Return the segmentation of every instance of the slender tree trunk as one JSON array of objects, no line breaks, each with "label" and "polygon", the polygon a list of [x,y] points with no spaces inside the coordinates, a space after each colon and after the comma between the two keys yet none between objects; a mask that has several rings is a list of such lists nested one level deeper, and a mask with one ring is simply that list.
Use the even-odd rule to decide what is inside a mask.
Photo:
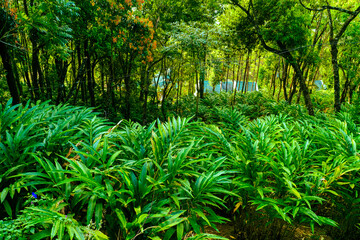
[{"label": "slender tree trunk", "polygon": [[204,58],[201,60],[203,60],[200,67],[200,75],[199,84],[200,98],[203,99],[204,97],[204,84],[206,72],[206,51],[205,49]]},{"label": "slender tree trunk", "polygon": [[[114,54],[113,41],[111,41],[111,46],[110,65],[110,77],[108,78],[107,87],[107,95],[111,100],[112,105],[111,108],[109,106],[109,109],[112,109],[116,114],[118,107],[116,103],[115,95],[113,87],[114,87],[113,85],[115,81],[115,73],[114,58]],[[120,92],[120,100],[121,98],[122,80],[121,78],[119,82]]]},{"label": "slender tree trunk", "polygon": [[148,67],[145,68],[144,77],[145,78],[144,80],[145,88],[143,93],[144,95],[143,104],[143,108],[142,121],[143,125],[146,124],[147,120],[147,110],[148,100],[149,88],[153,81],[151,80],[150,79],[150,72],[151,72],[153,67],[159,62],[163,60],[165,58],[161,58],[154,62]]},{"label": "slender tree trunk", "polygon": [[334,106],[335,112],[339,112],[341,108],[340,95],[340,79],[339,75],[338,56],[338,50],[337,46],[338,42],[336,40],[332,40],[330,43],[331,49],[332,64],[333,68],[334,84]]},{"label": "slender tree trunk", "polygon": [[249,50],[247,55],[246,62],[246,63],[244,71],[243,79],[242,83],[242,87],[241,92],[244,93],[245,91],[245,84],[247,76],[247,71],[249,66],[250,56],[250,52]]},{"label": "slender tree trunk", "polygon": [[27,70],[26,72],[25,63],[22,63],[23,71],[24,78],[26,83],[28,87],[28,90],[30,94],[30,98],[33,99],[34,99],[33,90],[32,92],[32,87],[29,75],[29,73]]},{"label": "slender tree trunk", "polygon": [[125,84],[126,91],[125,94],[125,110],[124,115],[125,119],[129,120],[131,117],[131,101],[132,93],[131,80],[130,76],[125,76],[124,80]]},{"label": "slender tree trunk", "polygon": [[[82,77],[80,80],[79,78],[80,83],[80,87],[77,89],[76,94],[74,99],[75,103],[77,98],[78,92],[81,88],[81,99],[84,104],[88,103],[87,102],[86,91],[86,83]],[[76,47],[77,50],[78,66],[82,65],[82,61],[81,42],[78,42],[77,46]]]},{"label": "slender tree trunk", "polygon": [[[176,112],[178,115],[179,104],[179,100],[181,88],[181,80],[183,75],[183,71],[181,67],[181,70],[179,74],[180,74],[178,80],[177,92],[176,101]],[[179,69],[180,67],[180,62],[179,64]]]},{"label": "slender tree trunk", "polygon": [[133,99],[133,89],[135,89],[135,84],[132,80],[132,75],[131,77],[132,69],[132,65],[134,58],[134,53],[126,53],[125,55],[125,59],[120,60],[123,63],[122,66],[124,76],[125,90],[126,88],[125,99],[125,106],[124,117],[127,119],[131,119],[131,114]]},{"label": "slender tree trunk", "polygon": [[65,81],[69,64],[60,59],[55,59],[55,62],[58,80],[57,84],[58,86],[58,92],[56,102],[58,104],[64,101],[66,94],[64,94],[65,86]]},{"label": "slender tree trunk", "polygon": [[[48,100],[52,100],[52,91],[53,85],[51,81],[52,78],[49,73],[51,71],[49,71],[51,64],[49,63],[50,61],[50,57],[48,54],[45,58],[47,62],[45,63],[44,68],[44,78],[46,86],[46,95]],[[58,76],[59,78],[59,75]]]},{"label": "slender tree trunk", "polygon": [[[273,91],[272,95],[273,97],[275,96],[276,88],[276,80],[278,72],[279,67],[280,66],[276,65],[274,73],[272,79],[271,86],[273,87]],[[271,87],[270,88],[271,90]]]},{"label": "slender tree trunk", "polygon": [[151,83],[150,78],[150,70],[149,68],[146,72],[145,79],[145,88],[144,95],[143,110],[142,123],[143,125],[146,124],[147,120],[147,107],[148,99],[149,87]]},{"label": "slender tree trunk", "polygon": [[283,87],[284,97],[285,101],[288,101],[287,90],[286,88],[289,71],[289,65],[287,61],[285,59],[285,63],[283,75]]},{"label": "slender tree trunk", "polygon": [[350,88],[349,95],[349,103],[352,104],[353,102],[353,94],[357,86],[358,85],[354,85]]},{"label": "slender tree trunk", "polygon": [[[199,91],[196,95],[196,118],[198,118],[198,114],[199,102]],[[198,72],[196,67],[195,70],[195,80],[197,84],[196,85],[198,90],[198,80],[199,82],[198,76]]]},{"label": "slender tree trunk", "polygon": [[2,59],[3,66],[6,73],[6,78],[10,93],[13,100],[13,104],[17,104],[20,103],[20,98],[16,84],[16,79],[15,79],[13,70],[11,62],[11,57],[9,53],[6,45],[0,42],[0,55]]},{"label": "slender tree trunk", "polygon": [[100,67],[100,75],[101,89],[102,95],[105,96],[105,81],[104,66],[102,62],[99,64],[101,64]]},{"label": "slender tree trunk", "polygon": [[226,72],[225,87],[225,91],[228,92],[228,85],[229,71],[230,71],[228,67],[226,68]]},{"label": "slender tree trunk", "polygon": [[[41,87],[43,87],[39,84],[38,73],[39,64],[38,53],[38,49],[35,40],[31,41],[33,46],[32,47],[32,80],[35,98],[38,99],[39,99],[42,92],[40,88]],[[31,33],[34,34],[36,33]]]},{"label": "slender tree trunk", "polygon": [[[314,111],[309,92],[308,88],[306,84],[306,78],[304,78],[303,72],[299,64],[291,54],[290,52],[284,52],[284,53],[281,54],[289,61],[289,63],[293,68],[299,82],[300,88],[301,91],[304,97],[306,108],[307,106],[308,114],[314,116]],[[279,42],[277,42],[280,48],[284,51],[286,50],[286,48],[284,44],[278,41]]]},{"label": "slender tree trunk", "polygon": [[278,103],[280,99],[280,95],[282,90],[283,79],[282,79],[284,72],[284,65],[282,60],[280,56],[279,57],[279,72],[278,74],[279,78],[278,76],[279,80],[279,89],[277,97],[277,101]]},{"label": "slender tree trunk", "polygon": [[65,102],[68,102],[70,100],[74,93],[76,90],[73,102],[73,106],[74,105],[76,104],[76,100],[78,95],[79,89],[81,85],[81,79],[83,78],[84,72],[84,64],[78,66],[78,71],[77,75],[74,80],[71,89],[70,88],[69,92],[66,97]]},{"label": "slender tree trunk", "polygon": [[297,77],[295,71],[293,74],[293,78],[290,86],[288,102],[290,105],[292,102],[293,96],[295,95],[297,87]]},{"label": "slender tree trunk", "polygon": [[87,86],[89,91],[90,99],[90,105],[93,107],[95,107],[95,98],[93,82],[92,77],[91,57],[90,52],[90,47],[89,40],[86,39],[84,42],[84,50],[86,65],[86,66]]},{"label": "slender tree trunk", "polygon": [[342,68],[345,79],[345,82],[341,96],[340,102],[341,104],[345,102],[346,97],[350,87],[351,81],[351,80],[348,74],[347,75],[344,69],[343,70]]},{"label": "slender tree trunk", "polygon": [[[255,87],[258,86],[258,82],[259,72],[261,60],[261,56],[259,53],[258,60],[258,64],[256,76],[255,86],[253,87],[257,88]],[[253,89],[255,90],[257,89]]]},{"label": "slender tree trunk", "polygon": [[142,103],[140,104],[144,105],[145,93],[147,83],[146,79],[147,73],[146,75],[147,65],[141,65],[139,69],[140,81],[140,86],[139,103]]},{"label": "slender tree trunk", "polygon": [[249,52],[249,57],[248,61],[247,70],[245,82],[245,94],[248,90],[248,85],[250,77],[251,62],[251,58],[252,54],[253,53]]},{"label": "slender tree trunk", "polygon": [[236,94],[239,87],[239,81],[240,79],[238,78],[241,78],[241,71],[242,63],[241,65],[242,60],[242,56],[243,55],[239,54],[239,60],[238,64],[237,75],[235,87],[234,94],[233,102],[233,106],[235,106],[236,102]]},{"label": "slender tree trunk", "polygon": [[17,89],[18,87],[19,96],[22,96],[23,95],[23,91],[22,86],[20,80],[20,78],[17,66],[13,61],[12,63],[13,70],[14,72],[14,76],[16,81]]},{"label": "slender tree trunk", "polygon": [[314,115],[314,111],[310,96],[304,77],[300,68],[297,64],[293,64],[293,67],[295,72],[298,76],[299,83],[300,87],[301,92],[302,91],[305,102],[309,115]]}]

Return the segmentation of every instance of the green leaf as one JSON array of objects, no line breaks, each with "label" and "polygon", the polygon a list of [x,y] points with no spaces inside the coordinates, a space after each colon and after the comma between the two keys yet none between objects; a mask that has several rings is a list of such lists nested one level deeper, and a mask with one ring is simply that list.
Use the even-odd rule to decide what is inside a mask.
[{"label": "green leaf", "polygon": [[7,187],[4,189],[3,190],[1,193],[1,202],[2,204],[5,199],[9,191],[9,188]]},{"label": "green leaf", "polygon": [[298,199],[301,199],[301,195],[300,194],[295,188],[291,188],[289,191],[295,195]]},{"label": "green leaf", "polygon": [[146,220],[149,215],[147,214],[141,214],[138,219],[138,223],[141,224],[142,224],[144,220]]},{"label": "green leaf", "polygon": [[182,240],[184,232],[184,224],[182,223],[180,224],[178,224],[177,227],[177,238],[178,240]]},{"label": "green leaf", "polygon": [[116,209],[115,211],[117,215],[117,216],[120,221],[122,227],[126,232],[127,228],[127,222],[126,218],[124,214],[120,209]]},{"label": "green leaf", "polygon": [[55,237],[57,235],[60,223],[60,221],[56,221],[53,225],[51,231],[51,239]]},{"label": "green leaf", "polygon": [[90,224],[90,222],[92,218],[96,204],[96,198],[97,198],[94,194],[90,199],[88,204],[87,215],[87,224]]},{"label": "green leaf", "polygon": [[85,237],[82,231],[79,227],[76,227],[75,230],[75,235],[78,240],[85,240]]},{"label": "green leaf", "polygon": [[39,240],[50,237],[51,235],[51,229],[45,229],[47,230],[39,231],[41,232],[34,234],[36,235],[31,235],[28,237],[32,240]]},{"label": "green leaf", "polygon": [[176,230],[173,228],[171,228],[167,230],[162,240],[167,240],[172,239],[172,237]]},{"label": "green leaf", "polygon": [[59,226],[58,233],[58,240],[62,240],[64,236],[65,228],[65,224],[62,222],[61,221]]},{"label": "green leaf", "polygon": [[12,210],[10,205],[8,201],[9,200],[5,200],[3,203],[4,206],[7,213],[11,218],[12,216]]},{"label": "green leaf", "polygon": [[102,219],[103,209],[103,204],[99,203],[97,203],[95,209],[95,219],[96,227],[99,228],[100,228],[100,223]]}]

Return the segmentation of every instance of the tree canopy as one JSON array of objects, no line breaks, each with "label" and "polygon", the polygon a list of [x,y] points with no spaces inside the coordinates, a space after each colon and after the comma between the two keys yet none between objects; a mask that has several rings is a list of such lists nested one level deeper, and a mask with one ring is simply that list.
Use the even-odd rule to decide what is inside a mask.
[{"label": "tree canopy", "polygon": [[[24,1],[6,0],[1,3],[1,78],[7,81],[0,86],[3,90],[0,100],[5,101],[11,96],[16,103],[32,100],[50,100],[56,103],[69,103],[97,107],[111,118],[123,117],[146,122],[149,108],[153,117],[165,116],[166,104],[172,104],[185,96],[198,93],[202,100],[208,82],[214,85],[227,81],[259,82],[260,88],[277,94],[277,99],[292,103],[294,98],[305,104],[310,114],[314,114],[312,98],[315,80],[321,80],[334,91],[334,110],[338,112],[342,102],[350,102],[357,93],[357,47],[359,15],[360,10],[357,1],[348,1],[343,4],[331,1],[283,0],[279,1],[251,0],[206,1],[126,0],[119,1],[105,0],[80,1],[76,0]],[[168,80],[165,89],[155,84],[157,76]],[[333,69],[332,73],[328,72],[329,66]]]}]

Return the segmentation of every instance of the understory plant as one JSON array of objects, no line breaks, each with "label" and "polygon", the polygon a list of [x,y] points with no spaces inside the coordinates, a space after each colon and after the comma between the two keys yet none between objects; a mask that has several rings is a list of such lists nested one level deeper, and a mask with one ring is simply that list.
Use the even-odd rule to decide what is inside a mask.
[{"label": "understory plant", "polygon": [[[319,118],[296,114],[300,112],[269,114],[268,109],[291,109],[286,105],[248,108],[248,101],[256,101],[263,96],[256,93],[250,99],[240,96],[234,106],[215,106],[203,115],[205,122],[189,118],[170,118],[165,122],[155,121],[146,126],[131,121],[121,120],[117,124],[108,122],[91,109],[64,105],[55,106],[44,103],[11,106],[11,102],[0,108],[0,167],[1,171],[0,186],[1,206],[0,239],[7,239],[11,236],[20,239],[26,239],[32,236],[38,239],[154,239],[226,239],[206,232],[208,228],[218,229],[219,224],[228,222],[234,226],[234,234],[245,239],[289,239],[299,226],[307,226],[315,235],[319,228],[337,239],[357,239],[360,235],[358,228],[359,220],[359,174],[360,162],[357,144],[359,140],[359,125],[346,108],[337,115],[323,115]],[[256,108],[266,116],[258,118],[249,114]],[[206,98],[203,104],[211,104],[213,100]],[[225,94],[218,99],[226,102]]]}]

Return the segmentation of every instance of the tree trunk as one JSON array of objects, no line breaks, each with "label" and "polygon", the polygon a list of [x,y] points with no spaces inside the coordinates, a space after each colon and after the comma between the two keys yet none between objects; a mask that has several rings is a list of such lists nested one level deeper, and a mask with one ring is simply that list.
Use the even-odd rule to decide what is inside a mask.
[{"label": "tree trunk", "polygon": [[248,62],[247,68],[246,79],[244,79],[245,81],[245,94],[248,90],[248,86],[250,75],[251,64],[251,60],[252,52],[249,51]]},{"label": "tree trunk", "polygon": [[304,101],[305,99],[305,104],[307,108],[309,115],[315,116],[314,115],[314,111],[310,96],[304,77],[300,68],[297,63],[292,62],[294,63],[292,64],[295,72],[298,76],[299,83],[301,92],[303,93]]},{"label": "tree trunk", "polygon": [[11,57],[9,53],[6,45],[0,42],[0,55],[2,59],[3,66],[6,73],[6,78],[10,93],[13,100],[13,104],[19,104],[20,102],[20,98],[16,84],[16,79],[15,79],[13,70],[11,62]]},{"label": "tree trunk", "polygon": [[[197,95],[196,93],[196,115],[195,113],[196,118],[198,118],[198,114],[199,100],[199,91]],[[195,70],[195,80],[197,84],[195,85],[198,86],[198,80],[199,82],[198,76],[198,72],[196,67]],[[198,88],[197,86],[197,90],[198,92]]]},{"label": "tree trunk", "polygon": [[288,76],[289,66],[288,62],[286,61],[285,63],[283,75],[283,87],[284,97],[285,101],[288,101],[287,90],[286,88]]},{"label": "tree trunk", "polygon": [[254,87],[255,89],[253,90],[256,90],[256,86],[258,85],[258,81],[259,73],[260,65],[261,61],[260,63],[261,56],[259,53],[258,60],[258,64],[256,76],[256,79]]},{"label": "tree trunk", "polygon": [[55,63],[57,74],[58,80],[57,84],[58,86],[57,91],[58,91],[57,95],[56,104],[58,104],[61,102],[63,102],[65,97],[64,92],[65,87],[64,85],[68,67],[69,66],[67,63],[60,59],[55,59]]},{"label": "tree trunk", "polygon": [[343,70],[344,75],[345,79],[345,82],[341,96],[340,101],[341,104],[345,102],[346,97],[350,87],[351,81],[351,80],[348,74],[347,75],[344,69]]},{"label": "tree trunk", "polygon": [[241,80],[243,80],[242,83],[242,87],[241,92],[244,93],[245,91],[245,84],[247,75],[247,71],[249,66],[248,67],[249,63],[250,56],[250,52],[249,50],[247,55],[246,62],[246,63],[244,71],[243,79]]},{"label": "tree trunk", "polygon": [[271,85],[270,90],[272,86],[273,87],[273,91],[272,95],[273,97],[275,96],[276,88],[276,80],[278,72],[279,67],[280,66],[276,65],[274,73],[272,77]]},{"label": "tree trunk", "polygon": [[124,115],[125,119],[129,120],[131,117],[131,100],[132,94],[131,79],[129,75],[126,75],[124,79],[126,91],[125,94],[125,108]]},{"label": "tree trunk", "polygon": [[93,82],[92,77],[91,59],[90,50],[89,40],[85,40],[84,43],[84,51],[86,62],[86,70],[87,82],[87,86],[89,91],[90,99],[90,103],[91,107],[95,107],[95,99]]},{"label": "tree trunk", "polygon": [[39,63],[39,59],[38,57],[39,51],[36,45],[37,45],[36,42],[32,41],[32,46],[33,44],[32,51],[32,80],[34,91],[35,99],[40,99],[40,95],[42,94],[42,90],[41,87],[43,87],[42,84],[39,84],[38,71],[39,73],[38,68],[40,68]]},{"label": "tree trunk", "polygon": [[236,103],[236,94],[239,87],[239,81],[241,77],[241,72],[242,68],[241,70],[242,64],[241,65],[242,60],[242,56],[243,55],[239,54],[239,59],[237,73],[236,83],[234,92],[233,105],[234,107]]},{"label": "tree trunk", "polygon": [[331,50],[332,64],[333,68],[334,84],[334,106],[335,112],[339,112],[341,108],[340,95],[340,80],[339,75],[338,56],[337,40],[333,40],[330,42]]},{"label": "tree trunk", "polygon": [[148,99],[149,87],[151,83],[149,75],[150,75],[150,69],[148,69],[145,76],[145,88],[144,95],[143,110],[142,123],[143,125],[147,123],[147,105]]},{"label": "tree trunk", "polygon": [[293,77],[290,87],[289,94],[288,103],[291,104],[292,102],[293,96],[295,95],[297,87],[297,77],[294,71],[293,76]]},{"label": "tree trunk", "polygon": [[203,99],[204,97],[204,84],[206,72],[206,51],[204,55],[203,62],[201,63],[200,70],[200,77],[199,84],[200,98]]}]

